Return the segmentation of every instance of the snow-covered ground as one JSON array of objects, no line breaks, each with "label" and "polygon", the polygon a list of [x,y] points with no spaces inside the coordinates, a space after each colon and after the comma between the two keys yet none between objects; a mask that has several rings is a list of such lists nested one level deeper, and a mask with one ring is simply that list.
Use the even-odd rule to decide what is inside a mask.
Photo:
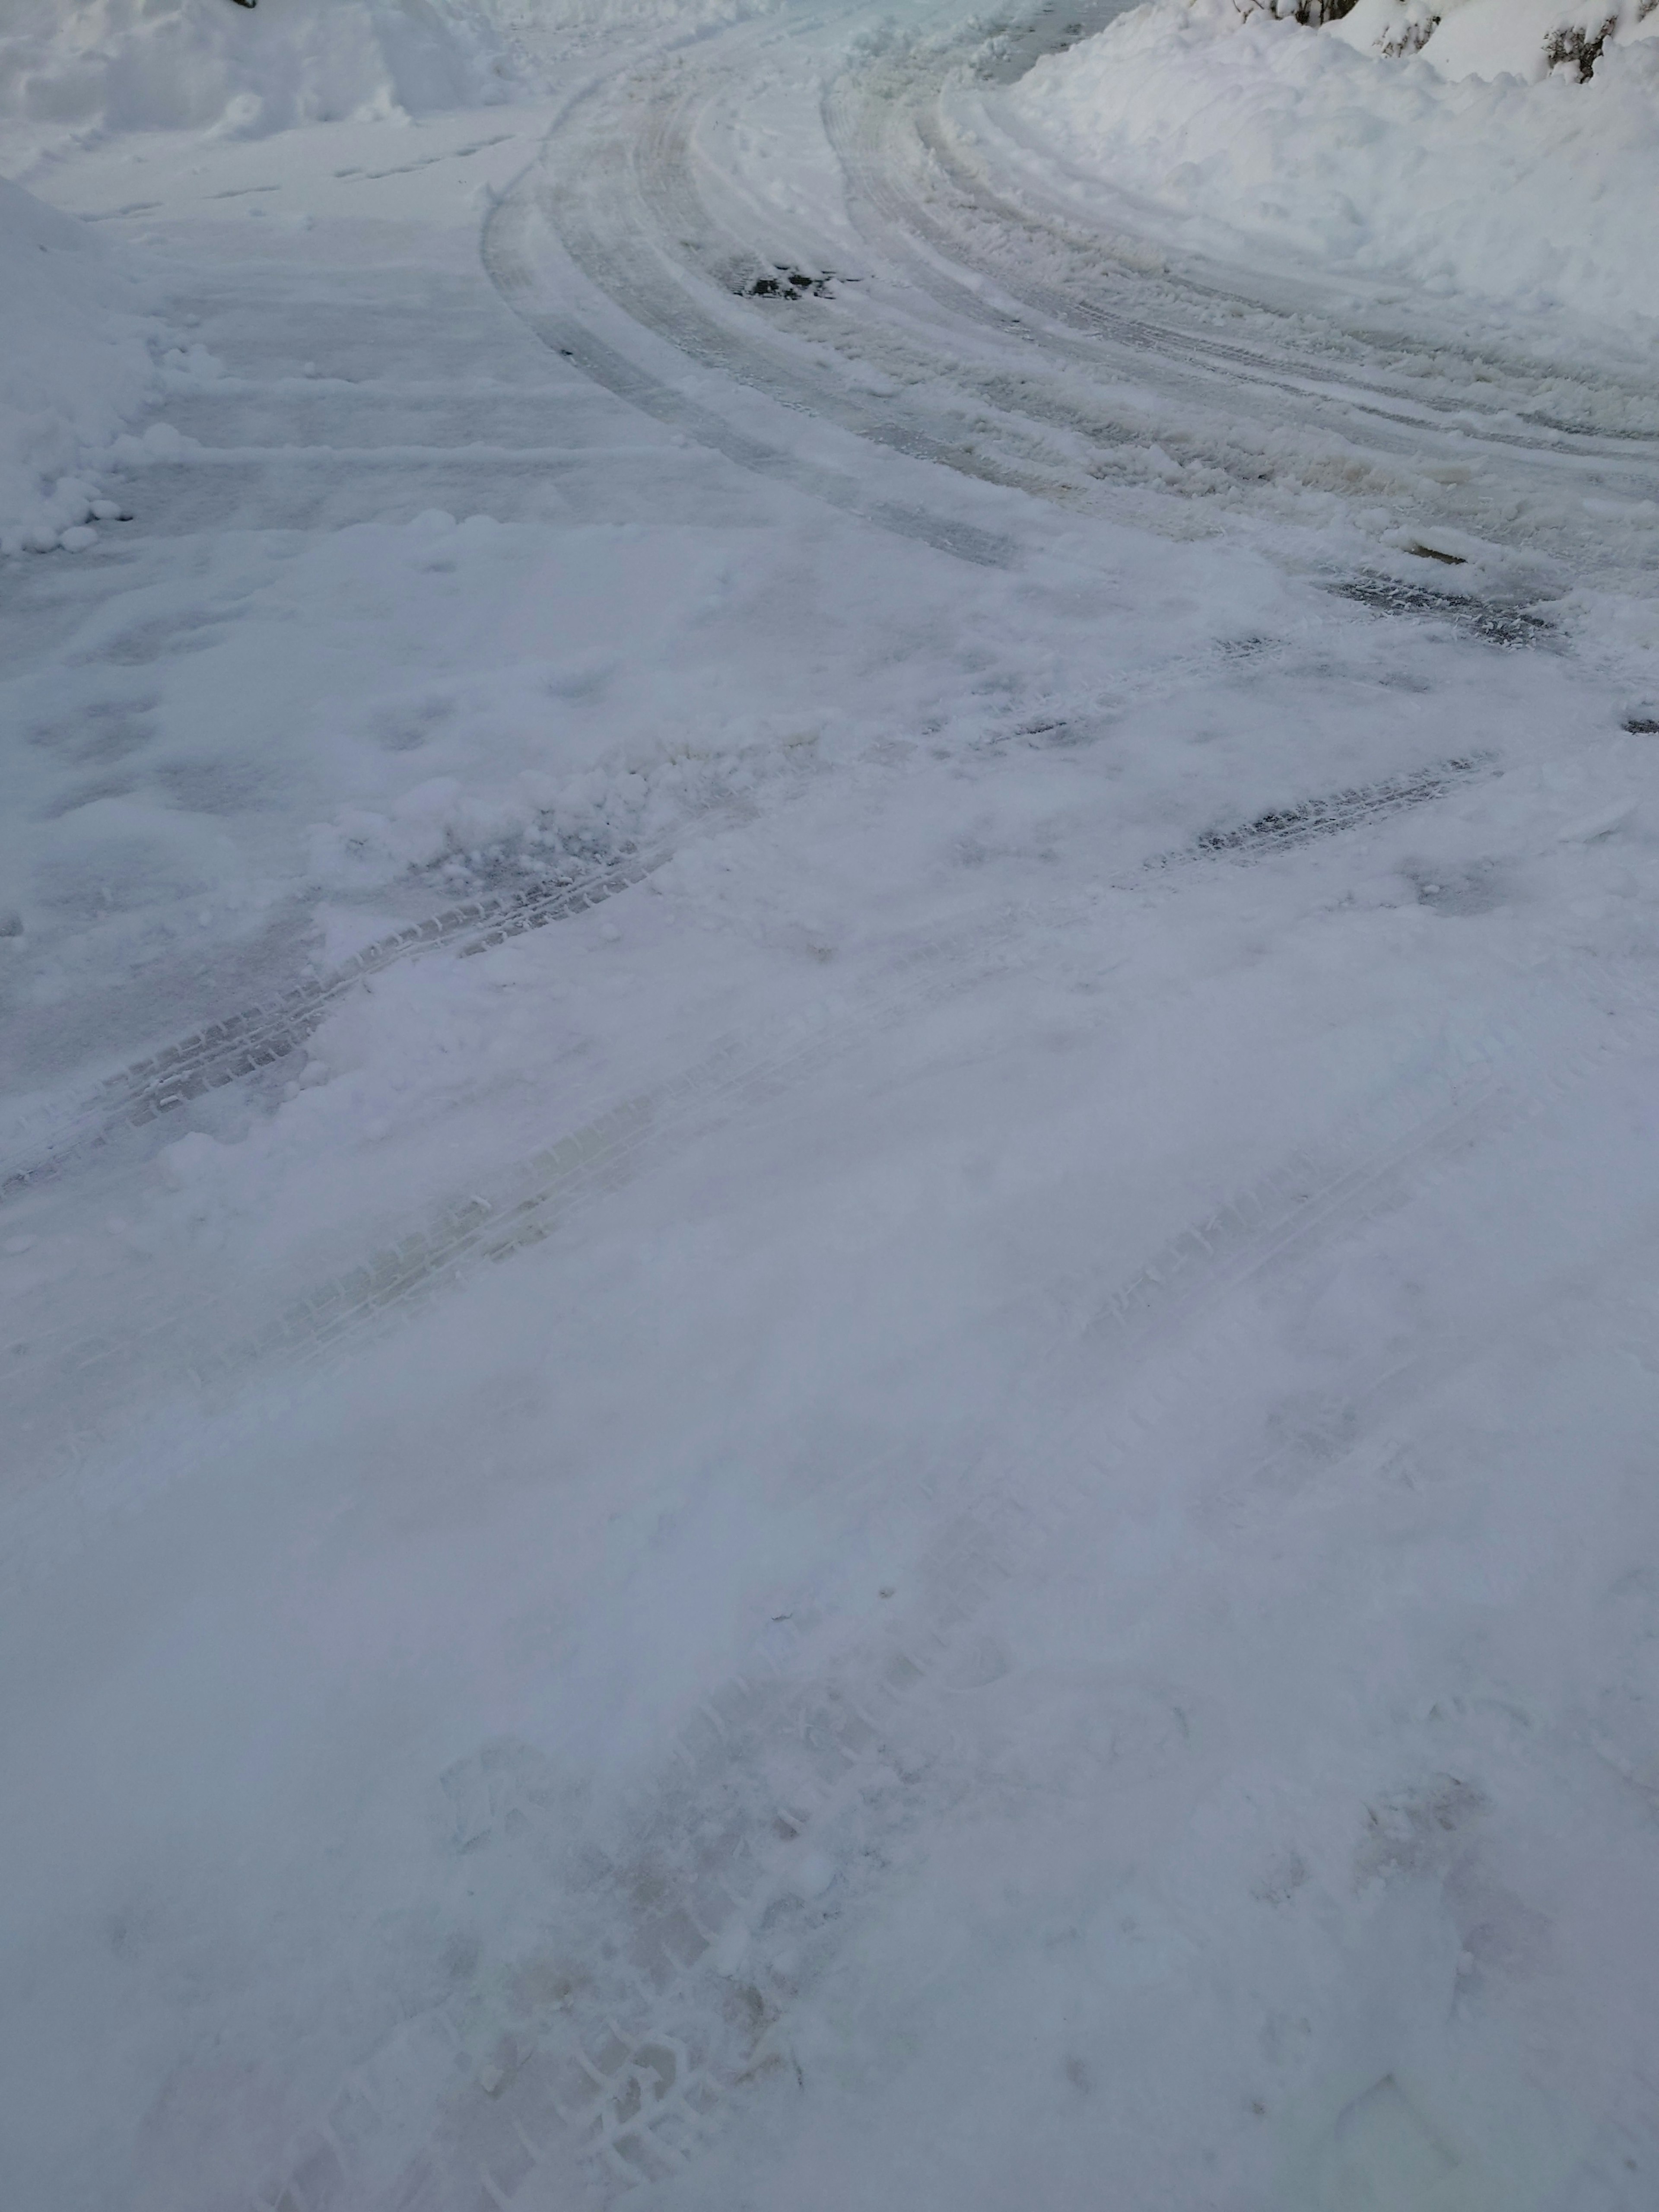
[{"label": "snow-covered ground", "polygon": [[[1456,86],[1291,23],[1220,35],[1155,11],[1073,47],[1061,9],[991,32],[945,13],[340,6],[395,57],[417,30],[513,67],[377,100],[250,63],[253,34],[316,52],[311,0],[123,10],[4,18],[67,82],[63,21],[100,27],[99,91],[66,119],[15,103],[0,253],[41,268],[28,497],[108,495],[89,538],[0,558],[0,1076],[1,1715],[0,2197],[34,2212],[651,2208],[667,2212],[1651,2212],[1659,2193],[1652,1976],[1659,1755],[1656,1103],[1659,1048],[1659,427],[1639,325],[1356,270],[1322,242],[1292,274],[1133,164],[1063,138],[1064,86],[1219,87],[1253,54],[1315,101],[1327,74],[1428,147],[1462,99],[1589,102],[1605,82]],[[117,112],[149,26],[191,45],[201,109]]]}]

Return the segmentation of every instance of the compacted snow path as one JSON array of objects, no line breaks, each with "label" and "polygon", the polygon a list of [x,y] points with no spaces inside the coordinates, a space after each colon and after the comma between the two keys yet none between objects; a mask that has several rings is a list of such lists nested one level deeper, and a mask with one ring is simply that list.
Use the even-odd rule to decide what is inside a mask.
[{"label": "compacted snow path", "polygon": [[131,244],[178,340],[166,402],[107,471],[130,514],[86,549],[0,564],[0,687],[12,775],[0,1196],[7,2005],[0,2035],[8,2200],[62,2208],[671,2208],[1213,2206],[1232,2212],[1639,2212],[1659,2189],[1652,2049],[1659,1560],[1650,1463],[1656,1392],[1659,417],[1639,364],[1604,333],[1547,359],[1512,329],[1174,252],[1143,208],[1109,231],[1062,192],[1006,88],[1110,9],[993,27],[820,13],[550,64],[550,100],[251,139],[118,136],[40,166],[28,188]]}]

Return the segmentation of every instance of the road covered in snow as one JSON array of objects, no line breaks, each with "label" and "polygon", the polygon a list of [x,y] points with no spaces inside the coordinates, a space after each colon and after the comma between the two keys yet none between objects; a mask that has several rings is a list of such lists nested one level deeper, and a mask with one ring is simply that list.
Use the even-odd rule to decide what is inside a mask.
[{"label": "road covered in snow", "polygon": [[969,17],[962,9],[541,8],[535,0],[102,1],[75,20],[23,0],[0,27],[0,1686],[7,1997],[0,2004],[0,2166],[7,2203],[72,2212],[543,2212],[623,2202],[669,2212],[1650,2212],[1659,2193],[1652,1956],[1659,1944],[1659,413],[1648,234],[1658,17],[1626,7],[1604,43],[1483,45],[1481,11],[1370,0],[1322,29],[1200,0]]}]

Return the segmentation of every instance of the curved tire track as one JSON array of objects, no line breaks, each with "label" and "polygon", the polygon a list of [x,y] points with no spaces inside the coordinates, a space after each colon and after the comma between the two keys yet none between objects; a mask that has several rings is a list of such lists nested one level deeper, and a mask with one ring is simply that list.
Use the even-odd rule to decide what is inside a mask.
[{"label": "curved tire track", "polygon": [[[578,261],[617,276],[617,267],[634,265],[641,299],[650,296],[651,270],[632,251],[639,226],[615,222],[616,211],[634,203],[634,179],[626,140],[579,104],[568,132],[592,125],[574,150],[560,144],[560,183],[541,164],[531,168],[491,210],[482,238],[483,264],[505,301],[549,348],[600,386],[743,466],[902,536],[912,538],[975,565],[1006,568],[1015,558],[1015,546],[1002,534],[889,498],[867,483],[739,425],[684,394],[620,351],[574,313],[547,267],[551,253],[568,246]],[[695,316],[676,304],[655,319],[660,331],[693,358],[729,372],[745,367],[746,357],[708,316]],[[823,398],[815,387],[779,371],[766,375],[750,362],[744,380],[792,407]],[[854,408],[845,426],[876,436],[884,426],[872,410]],[[946,458],[933,441],[923,458]]]}]

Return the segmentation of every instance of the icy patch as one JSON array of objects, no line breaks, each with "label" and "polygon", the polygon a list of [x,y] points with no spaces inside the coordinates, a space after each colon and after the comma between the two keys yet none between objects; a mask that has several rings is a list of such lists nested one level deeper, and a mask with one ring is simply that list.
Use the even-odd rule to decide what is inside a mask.
[{"label": "icy patch", "polygon": [[[1464,292],[1538,313],[1568,308],[1613,324],[1659,316],[1659,261],[1651,250],[1651,214],[1659,190],[1659,10],[1601,44],[1586,79],[1585,54],[1550,69],[1540,25],[1573,15],[1570,0],[1503,7],[1504,38],[1476,35],[1501,19],[1478,0],[1445,18],[1417,55],[1389,43],[1400,0],[1369,0],[1316,33],[1260,10],[1242,21],[1232,0],[1154,0],[1067,53],[1045,58],[1008,97],[1014,118],[1052,148],[1077,183],[1130,191],[1172,211],[1188,243],[1214,252],[1218,226],[1297,258],[1414,283],[1449,298]],[[1531,50],[1537,32],[1537,67],[1487,82],[1476,72],[1497,54]],[[1596,7],[1597,25],[1621,18],[1615,0]]]}]

